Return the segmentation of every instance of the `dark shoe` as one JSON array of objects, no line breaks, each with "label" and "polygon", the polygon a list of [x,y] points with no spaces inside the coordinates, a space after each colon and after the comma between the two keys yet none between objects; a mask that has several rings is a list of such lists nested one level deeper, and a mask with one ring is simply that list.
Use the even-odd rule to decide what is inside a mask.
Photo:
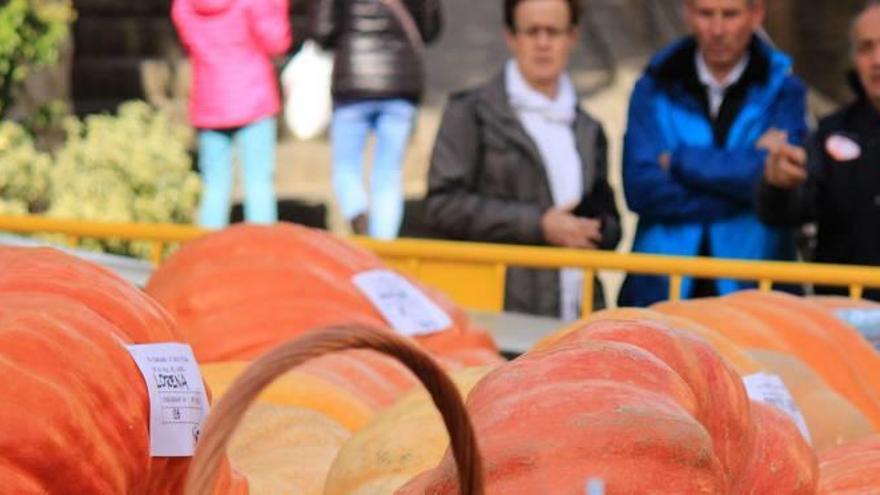
[{"label": "dark shoe", "polygon": [[362,213],[357,216],[351,220],[351,226],[352,230],[355,235],[367,235],[368,227],[368,219],[366,214]]}]

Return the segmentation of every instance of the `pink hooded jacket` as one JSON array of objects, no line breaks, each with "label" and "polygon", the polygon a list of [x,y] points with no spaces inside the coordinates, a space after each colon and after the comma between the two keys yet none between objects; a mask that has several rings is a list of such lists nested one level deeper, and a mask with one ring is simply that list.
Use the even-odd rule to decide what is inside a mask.
[{"label": "pink hooded jacket", "polygon": [[284,53],[290,46],[292,37],[288,16],[288,0],[173,0],[172,19],[184,46],[191,58],[193,75],[191,89],[189,111],[191,123],[197,128],[218,129],[242,126],[278,113],[281,107],[277,81],[271,58]]}]

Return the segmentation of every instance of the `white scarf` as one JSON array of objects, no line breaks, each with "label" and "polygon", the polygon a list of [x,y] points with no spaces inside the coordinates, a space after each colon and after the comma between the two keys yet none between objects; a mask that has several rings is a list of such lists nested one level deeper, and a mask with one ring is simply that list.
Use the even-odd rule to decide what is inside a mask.
[{"label": "white scarf", "polygon": [[[577,149],[573,127],[577,114],[578,99],[573,85],[567,74],[560,75],[557,98],[552,99],[530,87],[522,75],[515,60],[509,60],[505,69],[505,83],[510,105],[517,114],[523,126],[536,145],[543,162],[548,179],[555,207],[576,203],[581,200],[583,193],[583,170],[580,156]],[[561,317],[566,320],[578,319],[583,282],[583,272],[576,269],[561,269],[560,274],[560,299]]]}]

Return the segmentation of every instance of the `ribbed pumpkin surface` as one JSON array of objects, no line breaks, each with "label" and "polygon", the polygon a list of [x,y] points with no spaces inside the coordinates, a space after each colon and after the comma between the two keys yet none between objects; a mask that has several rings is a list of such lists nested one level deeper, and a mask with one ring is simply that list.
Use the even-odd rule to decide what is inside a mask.
[{"label": "ribbed pumpkin surface", "polygon": [[822,453],[820,457],[820,469],[821,473],[819,495],[859,495],[880,493],[880,435],[876,435],[849,443]]},{"label": "ribbed pumpkin surface", "polygon": [[[363,324],[378,327],[387,326],[382,317],[350,280],[361,271],[387,268],[375,255],[324,232],[290,224],[280,224],[273,226],[238,225],[188,243],[166,261],[154,274],[146,289],[179,320],[181,328],[191,342],[201,362],[249,360],[280,343],[312,330],[332,324]],[[472,326],[463,311],[436,291],[421,287],[451,318],[452,325],[444,331],[416,339],[429,351],[454,359],[460,352],[469,365],[474,364],[474,355],[498,363],[497,349],[488,333]],[[482,354],[468,353],[474,350],[489,351]]]},{"label": "ribbed pumpkin surface", "polygon": [[749,448],[748,461],[744,468],[743,475],[730,493],[759,494],[812,495],[816,493],[819,476],[817,459],[815,454],[793,422],[781,411],[771,406],[756,402],[751,402],[751,415],[754,426],[753,442]]},{"label": "ribbed pumpkin surface", "polygon": [[704,339],[741,375],[745,375],[758,372],[761,368],[760,364],[746,354],[739,345],[721,334],[707,327],[689,319],[642,308],[615,308],[595,312],[585,319],[569,325],[543,338],[534,346],[534,350],[540,350],[551,346],[570,333],[577,331],[585,325],[592,322],[610,320],[624,320],[649,321],[663,323],[676,330],[682,330]]},{"label": "ribbed pumpkin surface", "polygon": [[295,407],[264,404],[255,404],[250,409],[235,433],[229,445],[229,456],[234,465],[247,477],[252,494],[276,494],[321,495],[327,473],[335,456],[351,433],[330,418],[314,411]]},{"label": "ribbed pumpkin surface", "polygon": [[[677,373],[655,356],[637,347],[624,343],[591,341],[570,343],[524,356],[490,373],[471,392],[468,403],[484,460],[488,494],[582,494],[587,480],[592,477],[603,478],[610,493],[647,493],[662,486],[670,493],[721,493],[725,484],[724,471],[714,453],[711,437],[695,418],[697,405],[693,392]],[[451,458],[447,455],[439,467],[416,478],[396,492],[402,494],[457,494]]]},{"label": "ribbed pumpkin surface", "polygon": [[[151,458],[149,454],[149,407],[146,386],[125,345],[183,341],[167,314],[143,293],[109,272],[55,250],[0,247],[0,397],[4,398],[0,411],[0,486],[4,493],[95,494],[173,494],[181,492],[189,458]],[[238,478],[231,487],[228,469],[222,474],[226,481],[218,493],[246,493],[246,484]]]},{"label": "ribbed pumpkin surface", "polygon": [[728,483],[735,483],[741,474],[752,432],[749,411],[749,402],[740,378],[707,343],[682,331],[674,330],[661,323],[638,321],[620,321],[609,320],[592,323],[566,337],[559,343],[599,340],[631,344],[651,353],[675,371],[688,385],[695,397],[697,407],[693,415],[708,431],[713,440],[715,454],[728,477]]},{"label": "ribbed pumpkin surface", "polygon": [[[261,395],[260,402],[311,409],[323,413],[352,431],[356,431],[363,427],[376,413],[392,404],[419,384],[415,376],[398,361],[376,352],[367,350],[350,350],[325,355],[310,361],[274,381]],[[248,365],[243,362],[202,364],[206,380],[221,394],[225,393],[233,381]]]},{"label": "ribbed pumpkin surface", "polygon": [[[365,427],[356,433],[345,443],[334,461],[327,478],[324,495],[371,495],[390,494],[416,475],[437,465],[441,460],[449,444],[449,439],[440,415],[427,393],[421,389],[408,395],[390,407],[382,411]],[[477,382],[490,371],[489,367],[461,369],[450,375],[465,398]]]},{"label": "ribbed pumpkin surface", "polygon": [[791,351],[789,343],[777,335],[772,328],[758,318],[729,307],[718,304],[717,299],[699,299],[685,301],[657,303],[650,308],[663,313],[682,317],[697,322],[725,336],[739,345],[746,348],[768,349],[787,352]]},{"label": "ribbed pumpkin surface", "polygon": [[734,308],[759,319],[772,328],[777,335],[788,342],[791,353],[797,356],[822,376],[833,389],[840,393],[862,411],[876,427],[880,428],[880,390],[874,377],[880,376],[880,357],[861,335],[824,309],[797,297],[779,293],[745,292],[719,299],[718,303]]},{"label": "ribbed pumpkin surface", "polygon": [[[362,398],[323,379],[294,370],[277,379],[262,392],[258,400],[259,403],[287,406],[293,406],[313,410],[326,415],[336,421],[350,431],[355,431],[365,426],[376,413],[376,409]],[[202,365],[201,368],[204,379],[209,384],[217,399],[223,396],[233,382],[248,366],[248,362],[222,362]]]},{"label": "ribbed pumpkin surface", "polygon": [[818,452],[872,434],[875,430],[868,418],[841,395],[836,392],[813,370],[795,356],[764,350],[752,350],[749,354],[762,363],[766,371],[780,377],[792,395],[807,424],[811,437],[813,448]]},{"label": "ribbed pumpkin surface", "polygon": [[[532,352],[492,372],[473,389],[468,401],[486,466],[489,494],[582,494],[590,477],[604,480],[607,493],[814,494],[818,476],[815,455],[792,422],[782,412],[748,401],[740,378],[704,340],[655,322],[606,320],[585,325],[544,350]],[[451,458],[448,453],[439,467],[416,478],[396,492],[403,495],[457,493]]]}]

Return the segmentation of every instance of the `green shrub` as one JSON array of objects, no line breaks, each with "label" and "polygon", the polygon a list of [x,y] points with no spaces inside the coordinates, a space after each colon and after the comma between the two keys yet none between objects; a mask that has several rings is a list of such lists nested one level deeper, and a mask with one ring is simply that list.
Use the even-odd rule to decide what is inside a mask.
[{"label": "green shrub", "polygon": [[70,25],[76,17],[71,0],[6,0],[0,8],[0,118],[4,115],[11,105],[15,88],[25,79],[32,68],[52,64],[57,60],[59,46],[69,35]]},{"label": "green shrub", "polygon": [[[53,156],[37,151],[29,134],[19,125],[9,122],[0,122],[0,214],[44,213],[49,217],[106,222],[133,222],[190,224],[194,222],[201,188],[198,174],[192,171],[191,158],[187,150],[192,131],[187,128],[173,125],[163,112],[157,111],[144,102],[135,101],[120,105],[117,115],[91,115],[81,121],[72,117],[65,120],[66,141]],[[82,239],[82,247],[103,251],[146,258],[151,255],[150,242],[126,242],[118,240]],[[65,240],[59,236],[48,236],[52,240]]]},{"label": "green shrub", "polygon": [[18,124],[8,121],[0,121],[0,214],[17,214],[40,213],[47,209],[50,199],[50,176],[52,159],[50,155],[37,151],[29,134]]},{"label": "green shrub", "polygon": [[[47,213],[51,217],[110,222],[193,223],[200,195],[200,179],[191,169],[191,158],[186,148],[191,130],[173,125],[164,113],[156,111],[144,102],[129,102],[119,106],[118,115],[91,115],[82,122],[71,118],[66,124],[68,138],[57,154],[51,174],[52,192],[51,205]],[[97,243],[90,240],[91,245],[99,244],[106,251],[148,258],[150,251],[150,243],[111,241]]]}]

